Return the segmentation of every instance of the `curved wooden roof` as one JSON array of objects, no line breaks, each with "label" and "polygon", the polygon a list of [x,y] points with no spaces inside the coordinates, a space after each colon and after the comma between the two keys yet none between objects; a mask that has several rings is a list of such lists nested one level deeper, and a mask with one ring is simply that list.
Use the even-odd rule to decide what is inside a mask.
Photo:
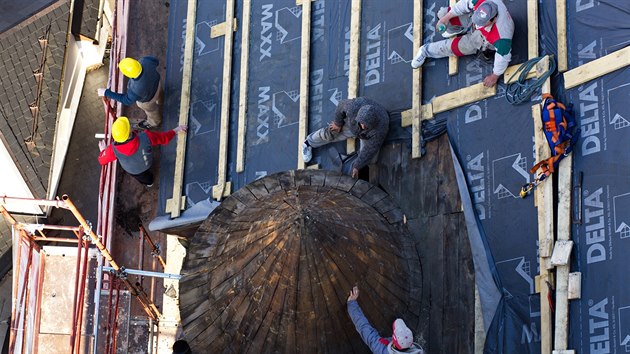
[{"label": "curved wooden roof", "polygon": [[410,328],[416,328],[420,312],[421,282],[420,264],[415,246],[403,222],[403,215],[386,193],[366,182],[331,172],[314,170],[300,170],[276,174],[251,183],[223,201],[201,226],[190,243],[182,271],[184,277],[180,283],[180,309],[185,335],[195,353],[325,352],[342,353],[362,353],[367,351],[347,314],[345,301],[352,286],[357,283],[361,290],[359,302],[371,323],[384,335],[391,335],[391,322],[397,317],[403,317]]}]

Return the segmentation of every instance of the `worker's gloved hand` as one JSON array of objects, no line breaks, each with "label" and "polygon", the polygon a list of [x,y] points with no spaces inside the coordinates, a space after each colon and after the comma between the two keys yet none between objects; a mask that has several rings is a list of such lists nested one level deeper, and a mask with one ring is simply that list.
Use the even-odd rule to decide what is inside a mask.
[{"label": "worker's gloved hand", "polygon": [[101,97],[105,95],[105,93],[106,89],[104,88],[98,88],[97,91],[98,96]]},{"label": "worker's gloved hand", "polygon": [[333,131],[334,132],[340,132],[341,130],[341,126],[337,125],[334,121],[332,122],[330,122],[328,126],[329,130]]},{"label": "worker's gloved hand", "polygon": [[455,16],[450,13],[452,12],[448,11],[444,16],[440,18],[436,24],[436,28],[439,32],[440,25],[442,25],[447,26],[449,21]]},{"label": "worker's gloved hand", "polygon": [[497,83],[499,76],[493,73],[490,74],[484,78],[483,82],[484,86],[488,87],[492,87],[493,86]]},{"label": "worker's gloved hand", "polygon": [[348,302],[351,301],[355,301],[357,300],[359,295],[359,291],[358,286],[354,286],[352,290],[350,291],[349,296],[347,300]]},{"label": "worker's gloved hand", "polygon": [[187,130],[187,125],[180,125],[175,128],[172,130],[176,133],[182,132],[186,132]]},{"label": "worker's gloved hand", "polygon": [[101,151],[105,150],[107,145],[106,144],[104,140],[100,140],[102,141],[99,141],[98,146],[99,146],[99,150]]}]

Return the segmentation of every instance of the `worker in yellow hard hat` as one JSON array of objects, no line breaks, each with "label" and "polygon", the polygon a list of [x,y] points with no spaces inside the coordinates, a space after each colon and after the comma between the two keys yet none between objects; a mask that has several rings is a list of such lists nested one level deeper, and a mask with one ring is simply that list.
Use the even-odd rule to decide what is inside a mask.
[{"label": "worker in yellow hard hat", "polygon": [[111,162],[118,160],[122,168],[129,174],[143,184],[152,187],[154,178],[151,169],[153,161],[152,146],[159,145],[165,145],[169,143],[178,132],[187,132],[187,126],[181,125],[172,130],[165,132],[157,132],[146,130],[139,132],[133,130],[127,117],[121,116],[116,119],[112,125],[111,130],[111,136],[114,141],[113,144],[107,145],[104,140],[99,142],[100,153],[98,159],[101,165],[105,165]]},{"label": "worker in yellow hard hat", "polygon": [[163,92],[160,74],[156,71],[159,64],[158,59],[152,56],[145,56],[138,60],[128,57],[121,60],[118,65],[119,70],[129,79],[126,93],[122,94],[114,92],[109,89],[101,88],[97,90],[98,95],[107,97],[120,102],[125,105],[130,105],[136,102],[138,106],[146,113],[147,118],[139,123],[138,126],[143,129],[149,129],[157,127],[161,124],[162,116]]}]

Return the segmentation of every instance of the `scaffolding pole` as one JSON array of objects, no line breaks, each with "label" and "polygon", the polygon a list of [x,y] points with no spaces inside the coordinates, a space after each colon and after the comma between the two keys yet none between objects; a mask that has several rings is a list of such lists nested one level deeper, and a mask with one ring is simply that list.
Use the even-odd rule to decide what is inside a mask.
[{"label": "scaffolding pole", "polygon": [[153,242],[148,233],[142,224],[139,224],[140,233],[149,244],[152,248],[152,256],[157,257],[164,270],[166,268],[166,264],[162,256],[160,255],[161,251],[159,247]]}]

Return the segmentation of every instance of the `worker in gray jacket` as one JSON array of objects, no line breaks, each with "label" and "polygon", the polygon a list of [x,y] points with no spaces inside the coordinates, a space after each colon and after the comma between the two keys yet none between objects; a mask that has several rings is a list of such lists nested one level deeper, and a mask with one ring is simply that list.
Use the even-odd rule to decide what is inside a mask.
[{"label": "worker in gray jacket", "polygon": [[[478,51],[495,50],[493,72],[483,79],[484,86],[493,87],[499,78],[506,70],[511,60],[512,39],[514,32],[514,23],[505,5],[502,0],[462,0],[449,8],[448,12],[440,14],[437,25],[438,30],[443,29],[448,33],[450,28],[458,27],[457,36],[437,42],[429,43],[422,45],[410,65],[415,69],[420,68],[427,58],[439,58],[451,56],[462,56],[474,54]],[[473,27],[471,31],[463,31],[462,28]]]},{"label": "worker in gray jacket", "polygon": [[359,294],[358,286],[354,286],[349,295],[347,302],[348,312],[356,329],[364,342],[374,354],[398,354],[402,353],[409,354],[424,354],[423,348],[418,344],[413,342],[414,337],[412,332],[401,318],[395,320],[392,326],[392,337],[381,337],[376,329],[372,327],[360,308],[357,301]]},{"label": "worker in gray jacket", "polygon": [[379,151],[387,135],[389,127],[389,114],[382,106],[373,100],[365,97],[356,98],[340,101],[337,107],[334,120],[329,125],[310,134],[302,144],[302,159],[307,164],[312,158],[312,149],[334,142],[341,141],[351,138],[359,138],[361,143],[357,158],[353,164],[352,177],[357,178],[360,169],[375,161]]}]

